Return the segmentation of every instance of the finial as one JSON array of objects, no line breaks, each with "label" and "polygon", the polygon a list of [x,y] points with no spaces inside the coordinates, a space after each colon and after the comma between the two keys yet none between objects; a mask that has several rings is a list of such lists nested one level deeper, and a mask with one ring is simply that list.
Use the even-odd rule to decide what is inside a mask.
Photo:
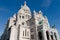
[{"label": "finial", "polygon": [[24,5],[26,5],[26,1],[25,0]]},{"label": "finial", "polygon": [[47,16],[44,16],[44,17],[48,22]]},{"label": "finial", "polygon": [[40,9],[39,13],[42,13]]},{"label": "finial", "polygon": [[40,9],[39,14],[43,15],[41,10]]},{"label": "finial", "polygon": [[33,12],[36,13],[35,9]]}]

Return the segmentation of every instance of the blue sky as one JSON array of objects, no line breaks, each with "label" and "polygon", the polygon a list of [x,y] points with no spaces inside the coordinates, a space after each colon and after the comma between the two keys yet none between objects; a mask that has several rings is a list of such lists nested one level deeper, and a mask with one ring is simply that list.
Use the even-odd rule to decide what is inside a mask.
[{"label": "blue sky", "polygon": [[58,31],[60,35],[60,0],[0,0],[0,37],[3,32],[5,27],[6,21],[7,23],[8,18],[12,17],[14,14],[15,13],[17,13],[21,6],[22,5],[24,4],[24,1],[26,1],[28,6],[29,6],[32,13],[33,13],[33,10],[36,10],[38,12],[40,9],[43,13],[43,15],[46,15],[49,21],[50,25],[51,26],[55,24],[56,26],[56,28]]}]

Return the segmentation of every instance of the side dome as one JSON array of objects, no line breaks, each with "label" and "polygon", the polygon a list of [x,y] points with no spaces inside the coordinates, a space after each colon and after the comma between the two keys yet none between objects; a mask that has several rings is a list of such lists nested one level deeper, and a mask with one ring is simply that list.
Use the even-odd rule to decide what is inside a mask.
[{"label": "side dome", "polygon": [[26,0],[24,3],[24,6],[21,6],[21,9],[17,12],[20,13],[31,13],[30,10],[30,9],[26,4]]}]

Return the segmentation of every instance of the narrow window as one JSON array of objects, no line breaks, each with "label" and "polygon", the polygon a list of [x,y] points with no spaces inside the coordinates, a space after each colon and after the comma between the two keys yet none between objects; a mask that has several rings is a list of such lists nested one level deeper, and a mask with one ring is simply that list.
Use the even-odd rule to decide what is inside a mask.
[{"label": "narrow window", "polygon": [[25,30],[25,37],[26,35],[26,28]]},{"label": "narrow window", "polygon": [[24,30],[23,32],[23,37],[24,35]]},{"label": "narrow window", "polygon": [[29,14],[28,17],[29,18],[30,18]]},{"label": "narrow window", "polygon": [[16,25],[16,20],[14,20],[14,25]]},{"label": "narrow window", "polygon": [[38,34],[39,40],[42,40],[42,32],[38,32]]},{"label": "narrow window", "polygon": [[24,25],[24,23],[21,24]]},{"label": "narrow window", "polygon": [[16,25],[16,22],[13,24]]},{"label": "narrow window", "polygon": [[21,17],[24,18],[24,16]]},{"label": "narrow window", "polygon": [[16,20],[13,21],[16,22]]},{"label": "narrow window", "polygon": [[21,16],[20,17],[21,19]]},{"label": "narrow window", "polygon": [[31,39],[34,39],[34,35],[31,35]]},{"label": "narrow window", "polygon": [[33,30],[35,29],[31,28],[31,32],[35,31]]}]

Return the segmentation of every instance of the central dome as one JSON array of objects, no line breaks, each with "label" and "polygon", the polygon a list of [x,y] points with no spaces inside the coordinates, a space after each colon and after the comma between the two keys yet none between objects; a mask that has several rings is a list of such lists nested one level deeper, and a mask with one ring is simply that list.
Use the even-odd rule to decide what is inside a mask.
[{"label": "central dome", "polygon": [[30,9],[26,4],[26,0],[24,3],[24,6],[21,8],[24,9],[30,10]]},{"label": "central dome", "polygon": [[21,6],[21,8],[18,12],[18,13],[22,13],[23,11],[23,14],[25,10],[26,11],[30,12],[30,8],[26,5],[26,0],[24,3],[24,6]]}]

